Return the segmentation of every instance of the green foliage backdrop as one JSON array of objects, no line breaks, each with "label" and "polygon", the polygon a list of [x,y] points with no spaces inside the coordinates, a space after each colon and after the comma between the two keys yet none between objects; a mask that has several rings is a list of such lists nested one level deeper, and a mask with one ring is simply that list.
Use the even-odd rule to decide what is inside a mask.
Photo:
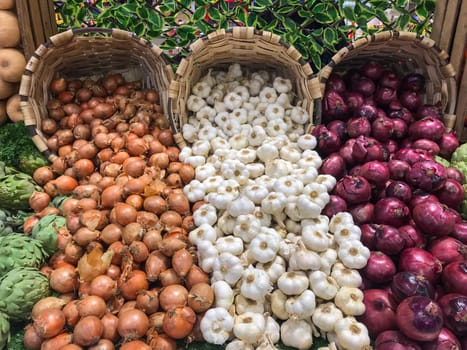
[{"label": "green foliage backdrop", "polygon": [[[186,46],[200,35],[208,33],[218,28],[226,28],[233,25],[247,25],[279,34],[288,44],[293,44],[312,65],[318,70],[338,49],[357,36],[389,29],[400,29],[414,31],[423,35],[429,35],[435,6],[435,0],[365,0],[361,1],[335,0],[258,0],[250,2],[239,0],[176,0],[150,1],[146,0],[67,0],[55,2],[60,30],[85,26],[114,27],[134,32],[139,36],[151,40],[158,39],[159,46],[167,51],[175,64],[188,53]],[[377,19],[379,26],[375,28],[369,25]]]}]

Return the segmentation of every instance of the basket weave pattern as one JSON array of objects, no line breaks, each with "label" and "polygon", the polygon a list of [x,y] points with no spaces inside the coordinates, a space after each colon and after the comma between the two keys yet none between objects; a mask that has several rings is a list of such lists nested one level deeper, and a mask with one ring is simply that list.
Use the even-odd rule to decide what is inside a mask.
[{"label": "basket weave pattern", "polygon": [[316,100],[321,98],[318,79],[314,77],[310,65],[303,60],[300,53],[293,47],[282,42],[279,36],[265,31],[258,31],[251,27],[235,27],[227,30],[221,29],[195,41],[190,46],[190,54],[187,58],[182,60],[170,85],[169,96],[169,116],[172,128],[178,145],[182,147],[186,144],[180,133],[182,126],[188,121],[188,111],[186,107],[186,103],[192,88],[209,69],[226,69],[231,63],[238,63],[247,67],[252,70],[256,69],[260,70],[267,69],[274,71],[282,76],[291,80],[294,86],[295,101],[300,101],[300,105],[305,108],[312,118]]},{"label": "basket weave pattern", "polygon": [[455,113],[456,99],[456,89],[455,72],[448,60],[448,53],[438,48],[433,40],[410,32],[400,32],[386,31],[359,39],[353,43],[337,52],[332,58],[330,63],[321,69],[319,73],[321,89],[324,92],[326,82],[332,72],[342,73],[353,68],[359,68],[370,60],[377,61],[386,68],[394,70],[401,76],[414,72],[422,74],[426,80],[426,87],[423,95],[424,103],[433,104],[440,102],[444,116],[443,122],[448,130],[459,128]]},{"label": "basket weave pattern", "polygon": [[20,86],[21,108],[24,116],[25,124],[31,132],[32,139],[38,148],[49,160],[53,161],[57,156],[47,148],[46,137],[41,131],[41,120],[47,117],[47,102],[51,97],[49,93],[49,84],[55,77],[63,77],[68,80],[79,79],[98,79],[109,73],[121,73],[127,81],[141,80],[144,88],[155,88],[160,93],[160,99],[163,110],[167,112],[168,90],[170,82],[173,77],[172,69],[163,55],[162,50],[146,40],[135,37],[132,33],[117,29],[88,28],[71,30],[50,37],[47,42],[39,46],[27,64]]}]

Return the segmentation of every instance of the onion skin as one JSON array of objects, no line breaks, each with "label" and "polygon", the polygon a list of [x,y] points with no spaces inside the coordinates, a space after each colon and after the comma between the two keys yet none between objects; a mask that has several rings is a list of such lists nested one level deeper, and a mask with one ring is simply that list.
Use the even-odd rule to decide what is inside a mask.
[{"label": "onion skin", "polygon": [[345,160],[337,153],[332,153],[324,160],[319,170],[321,174],[326,174],[331,175],[336,178],[337,181],[345,175]]},{"label": "onion skin", "polygon": [[174,339],[182,339],[190,334],[196,321],[196,315],[190,307],[182,306],[171,309],[167,311],[164,317],[163,324],[163,329],[166,334],[170,337]]},{"label": "onion skin", "polygon": [[396,228],[401,226],[407,224],[410,217],[410,211],[408,207],[400,200],[394,197],[388,197],[380,200],[375,204],[374,213],[374,219],[376,223],[390,225],[396,227]]},{"label": "onion skin", "polygon": [[453,332],[459,337],[463,337],[467,336],[467,322],[466,318],[467,302],[467,296],[462,294],[454,293],[450,293],[444,295],[437,300],[442,309],[445,323],[445,326]]},{"label": "onion skin", "polygon": [[362,315],[357,317],[358,320],[366,325],[369,332],[370,336],[374,337],[387,330],[397,330],[396,319],[396,315],[395,311],[396,307],[391,301],[387,291],[378,289],[369,289],[364,291],[364,297],[363,301],[365,305],[365,313]]},{"label": "onion skin", "polygon": [[136,309],[130,309],[123,312],[119,313],[118,325],[117,327],[119,335],[125,339],[135,339],[143,337],[146,333],[148,329],[149,325],[149,321],[147,315],[143,311]]},{"label": "onion skin", "polygon": [[45,309],[38,313],[34,320],[33,325],[36,331],[39,336],[46,339],[51,338],[57,335],[61,332],[65,325],[66,321],[64,313],[59,309],[54,308],[52,309]]},{"label": "onion skin", "polygon": [[30,324],[25,327],[25,331],[23,339],[23,342],[25,346],[28,350],[40,350],[42,344],[44,340],[43,338],[39,336],[32,325],[33,324]]},{"label": "onion skin", "polygon": [[459,341],[453,333],[447,329],[443,328],[438,336],[436,340],[424,344],[424,349],[429,350],[460,350],[462,349],[461,345]]},{"label": "onion skin", "polygon": [[456,261],[464,261],[467,257],[467,247],[463,243],[459,241],[454,238],[447,236],[449,237],[442,237],[435,240],[430,243],[429,251],[439,260],[444,264],[447,264]]},{"label": "onion skin", "polygon": [[100,339],[103,333],[104,329],[103,325],[99,318],[95,316],[86,316],[81,319],[76,325],[73,331],[73,342],[81,346],[90,346],[96,344]]},{"label": "onion skin", "polygon": [[363,268],[362,272],[370,281],[378,283],[383,283],[391,281],[393,277],[396,273],[396,267],[392,260],[388,256],[381,252],[373,251],[370,254],[367,265]]},{"label": "onion skin", "polygon": [[448,292],[455,293],[459,293],[467,296],[467,264],[465,260],[461,261],[457,261],[449,263],[444,269],[442,274],[442,278],[443,284],[445,288]]},{"label": "onion skin", "polygon": [[323,210],[323,214],[330,218],[337,213],[347,211],[347,205],[344,199],[336,195],[331,194],[330,197],[329,203],[327,204]]},{"label": "onion skin", "polygon": [[348,204],[357,204],[369,201],[371,194],[371,188],[367,180],[361,176],[345,176],[340,180],[338,182],[336,188],[336,194],[345,199]]},{"label": "onion skin", "polygon": [[432,283],[436,282],[440,276],[443,268],[441,264],[438,260],[434,258],[432,254],[420,248],[408,248],[404,249],[400,255],[399,264],[399,271],[412,271],[418,273],[422,275],[428,280]]},{"label": "onion skin", "polygon": [[411,340],[402,334],[401,332],[392,330],[388,330],[383,332],[377,336],[375,343],[375,350],[421,350],[421,347],[415,341]]},{"label": "onion skin", "polygon": [[426,234],[439,237],[449,235],[454,229],[455,219],[447,214],[447,208],[438,202],[426,201],[425,202],[418,204],[413,208],[412,215],[413,219],[418,227]]},{"label": "onion skin", "polygon": [[391,289],[391,296],[394,301],[398,304],[407,297],[412,296],[424,296],[433,299],[435,295],[435,291],[432,284],[422,275],[417,274],[411,271],[407,271],[403,272],[399,272],[394,276],[390,287]]}]

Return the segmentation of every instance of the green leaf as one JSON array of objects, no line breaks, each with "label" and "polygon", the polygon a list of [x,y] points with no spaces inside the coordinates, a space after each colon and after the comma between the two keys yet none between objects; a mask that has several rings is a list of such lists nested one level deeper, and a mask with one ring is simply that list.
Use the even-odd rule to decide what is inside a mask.
[{"label": "green leaf", "polygon": [[133,31],[137,36],[142,37],[146,32],[147,28],[143,22],[139,22],[135,27],[134,25]]},{"label": "green leaf", "polygon": [[407,4],[407,0],[397,0],[395,1],[396,5],[396,6],[405,8]]},{"label": "green leaf", "polygon": [[385,12],[381,9],[376,8],[374,11],[375,16],[382,22],[385,24],[389,23],[389,21],[387,17]]},{"label": "green leaf", "polygon": [[217,8],[213,7],[209,7],[207,11],[210,18],[214,21],[219,21],[221,20],[221,16],[219,10]]},{"label": "green leaf", "polygon": [[199,29],[202,32],[200,33],[206,34],[212,31],[213,29],[207,22],[203,21],[199,21],[196,25]]},{"label": "green leaf", "polygon": [[312,53],[310,57],[313,64],[318,70],[321,69],[321,62],[320,55],[315,53],[314,54]]},{"label": "green leaf", "polygon": [[[262,27],[261,29],[267,31],[271,31],[278,26],[279,22],[277,19],[273,19],[275,20],[269,22],[267,25]],[[251,17],[251,14],[250,15]]]},{"label": "green leaf", "polygon": [[177,33],[179,37],[183,40],[191,40],[195,38],[196,37],[194,33],[195,33],[197,29],[195,27],[187,25],[182,25],[177,28]]},{"label": "green leaf", "polygon": [[326,7],[326,12],[332,20],[334,22],[339,18],[339,14],[335,6],[331,4],[328,4],[330,5]]},{"label": "green leaf", "polygon": [[349,6],[346,6],[342,8],[343,14],[344,12],[344,17],[353,22],[357,21],[356,20],[356,19],[353,8]]},{"label": "green leaf", "polygon": [[177,2],[178,2],[184,7],[189,8],[192,2],[191,0],[177,0]]},{"label": "green leaf", "polygon": [[313,13],[317,22],[325,24],[328,23],[333,23],[334,19],[329,15],[328,10],[329,6],[326,5],[328,4],[319,3],[321,4],[317,4],[312,10],[312,14]]},{"label": "green leaf", "polygon": [[411,18],[409,14],[404,14],[400,16],[396,22],[396,27],[400,28],[401,29],[405,29],[409,23]]},{"label": "green leaf", "polygon": [[315,3],[317,1],[315,0],[307,0],[309,1],[305,1],[304,4],[307,9],[311,9]]},{"label": "green leaf", "polygon": [[331,46],[336,43],[338,39],[338,35],[335,29],[331,27],[327,27],[324,29],[323,42],[326,43]]},{"label": "green leaf", "polygon": [[435,9],[435,0],[425,0],[424,2],[426,10],[430,13],[434,13]]},{"label": "green leaf", "polygon": [[428,19],[429,13],[427,9],[426,10],[425,3],[424,5],[423,3],[418,6],[417,6],[415,11],[416,15],[421,19],[419,20],[425,20],[427,17]]},{"label": "green leaf", "polygon": [[255,1],[257,5],[262,6],[271,6],[273,5],[273,1],[271,0],[257,0]]},{"label": "green leaf", "polygon": [[150,10],[149,13],[148,19],[147,19],[149,23],[149,29],[153,31],[161,31],[164,25],[164,23],[163,19],[160,14],[155,11],[156,10]]},{"label": "green leaf", "polygon": [[203,6],[202,7],[198,7],[194,12],[192,16],[192,21],[196,23],[204,19],[207,13],[207,9]]},{"label": "green leaf", "polygon": [[291,32],[295,32],[297,28],[296,22],[291,19],[292,18],[285,17],[282,21],[282,23],[286,31]]},{"label": "green leaf", "polygon": [[145,7],[141,7],[137,9],[136,12],[139,18],[143,19],[147,19],[149,16],[149,12],[147,8]]},{"label": "green leaf", "polygon": [[313,14],[309,11],[302,8],[300,8],[297,12],[298,16],[302,18],[309,19],[313,17]]},{"label": "green leaf", "polygon": [[163,0],[163,5],[168,8],[171,12],[177,12],[178,8],[177,3],[175,1],[171,0],[165,0],[164,2]]},{"label": "green leaf", "polygon": [[287,14],[293,10],[294,10],[294,8],[296,7],[292,6],[287,5],[287,6],[280,7],[274,11],[276,12],[274,13]]},{"label": "green leaf", "polygon": [[235,17],[240,21],[245,24],[247,23],[247,19],[248,15],[245,9],[239,6],[235,8]]},{"label": "green leaf", "polygon": [[247,21],[247,25],[250,26],[254,27],[256,26],[258,17],[256,13],[252,12],[248,14]]}]

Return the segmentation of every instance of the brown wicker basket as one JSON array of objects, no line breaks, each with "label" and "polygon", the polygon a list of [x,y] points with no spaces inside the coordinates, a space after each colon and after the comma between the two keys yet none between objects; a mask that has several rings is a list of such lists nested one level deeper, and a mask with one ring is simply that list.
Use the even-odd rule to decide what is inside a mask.
[{"label": "brown wicker basket", "polygon": [[409,73],[414,72],[422,74],[426,80],[426,87],[424,95],[424,102],[430,104],[441,103],[444,118],[443,122],[448,130],[454,129],[458,130],[459,124],[456,120],[455,110],[456,104],[456,89],[455,72],[448,60],[448,53],[438,48],[433,40],[410,32],[401,32],[385,31],[359,39],[348,46],[340,50],[332,57],[331,62],[321,69],[319,75],[322,92],[326,82],[332,72],[343,73],[352,68],[358,68],[370,60],[378,61],[386,68],[392,69],[402,76]]},{"label": "brown wicker basket", "polygon": [[[224,68],[233,63],[238,63],[246,66],[250,69],[268,69],[276,71],[293,82],[296,101],[301,101],[301,106],[305,108],[310,115],[310,126],[312,122],[314,106],[320,106],[321,94],[317,77],[312,78],[313,72],[309,64],[302,59],[301,55],[295,48],[284,43],[278,35],[263,31],[258,31],[251,27],[234,27],[227,30],[221,29],[197,40],[190,45],[190,54],[187,58],[182,60],[176,72],[175,79],[170,83],[169,100],[169,118],[176,142],[181,148],[186,144],[180,132],[183,125],[187,122],[188,114],[186,103],[194,84],[211,68]],[[313,101],[319,99],[319,104]]]},{"label": "brown wicker basket", "polygon": [[159,93],[163,110],[167,112],[168,91],[173,72],[161,49],[144,39],[137,38],[133,33],[117,29],[92,28],[70,30],[50,37],[48,41],[38,48],[27,64],[20,86],[21,107],[24,117],[25,124],[29,129],[35,144],[38,148],[49,160],[53,161],[58,156],[48,149],[46,142],[47,138],[41,131],[41,119],[47,117],[46,104],[50,97],[48,90],[51,80],[59,76],[70,80],[87,78],[96,79],[103,77],[107,73],[121,73],[127,81],[141,80],[144,88],[155,88]]}]

